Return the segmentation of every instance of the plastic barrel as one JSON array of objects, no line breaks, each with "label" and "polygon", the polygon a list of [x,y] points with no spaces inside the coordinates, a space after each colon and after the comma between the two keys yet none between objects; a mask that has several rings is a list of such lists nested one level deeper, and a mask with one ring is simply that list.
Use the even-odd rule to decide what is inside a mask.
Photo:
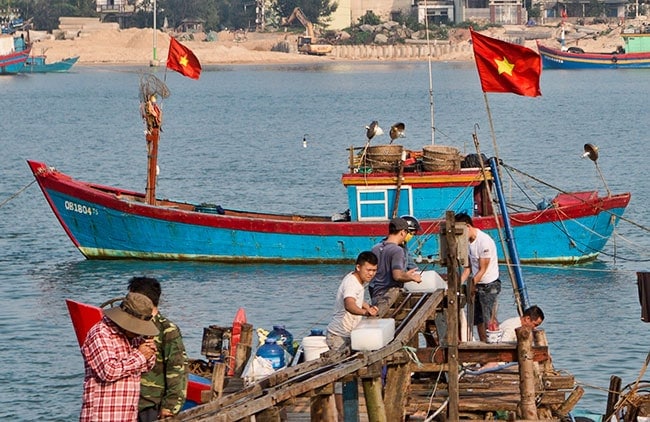
[{"label": "plastic barrel", "polygon": [[287,352],[293,355],[295,352],[293,345],[293,335],[287,330],[286,330],[284,325],[274,325],[272,331],[268,334],[267,339],[271,339],[274,340],[274,343],[278,344],[285,348]]},{"label": "plastic barrel", "polygon": [[264,345],[260,346],[255,354],[270,361],[274,370],[276,370],[285,367],[285,350],[272,339],[267,338]]}]

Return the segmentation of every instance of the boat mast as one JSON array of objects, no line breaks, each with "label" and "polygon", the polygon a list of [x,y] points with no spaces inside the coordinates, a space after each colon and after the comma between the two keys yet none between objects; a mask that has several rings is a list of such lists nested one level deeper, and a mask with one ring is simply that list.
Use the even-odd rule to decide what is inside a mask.
[{"label": "boat mast", "polygon": [[162,121],[162,112],[157,103],[157,96],[164,99],[168,97],[170,93],[165,83],[152,74],[148,74],[143,76],[140,83],[141,99],[141,115],[146,125],[145,137],[147,145],[147,183],[145,193],[145,199],[147,204],[156,205],[156,181],[158,173],[157,156],[159,139]]},{"label": "boat mast", "polygon": [[428,22],[428,9],[427,0],[425,0],[424,3],[425,10],[424,14],[426,38],[428,51],[428,63],[429,85],[430,118],[431,124],[431,145],[435,144],[435,131],[434,108],[433,86],[432,77],[432,55]]}]

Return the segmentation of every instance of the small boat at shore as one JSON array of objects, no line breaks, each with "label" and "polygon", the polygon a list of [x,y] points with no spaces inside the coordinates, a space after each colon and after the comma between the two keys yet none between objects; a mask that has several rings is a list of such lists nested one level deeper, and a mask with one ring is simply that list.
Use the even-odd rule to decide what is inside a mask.
[{"label": "small boat at shore", "polygon": [[29,55],[25,63],[25,66],[21,69],[20,73],[59,73],[68,72],[78,60],[79,56],[67,58],[56,62],[48,63],[46,55]]},{"label": "small boat at shore", "polygon": [[577,46],[566,48],[554,48],[543,45],[537,41],[537,48],[542,58],[543,68],[548,69],[619,69],[646,68],[650,67],[650,33],[638,29],[620,34],[625,45],[612,52],[588,52]]}]

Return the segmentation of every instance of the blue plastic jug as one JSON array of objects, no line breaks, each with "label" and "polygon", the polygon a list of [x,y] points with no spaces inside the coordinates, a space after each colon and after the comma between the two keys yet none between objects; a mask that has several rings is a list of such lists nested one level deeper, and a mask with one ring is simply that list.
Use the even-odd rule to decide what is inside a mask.
[{"label": "blue plastic jug", "polygon": [[293,345],[293,336],[290,332],[286,330],[284,325],[274,325],[272,331],[268,334],[267,339],[272,339],[277,344],[285,348],[286,351],[292,355],[294,355],[295,351]]},{"label": "blue plastic jug", "polygon": [[257,350],[256,355],[266,359],[270,361],[274,370],[276,370],[285,367],[285,350],[272,339],[267,338],[264,345],[260,346]]}]

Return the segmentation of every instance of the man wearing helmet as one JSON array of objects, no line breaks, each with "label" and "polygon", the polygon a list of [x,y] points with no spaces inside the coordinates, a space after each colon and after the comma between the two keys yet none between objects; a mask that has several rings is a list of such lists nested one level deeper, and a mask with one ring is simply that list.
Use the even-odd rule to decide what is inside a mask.
[{"label": "man wearing helmet", "polygon": [[403,283],[411,281],[421,282],[422,278],[416,266],[410,261],[406,243],[416,234],[420,227],[419,223],[414,217],[406,216],[389,220],[389,235],[379,243],[373,247],[372,251],[379,259],[377,272],[370,284],[369,289],[372,305],[379,307],[378,317],[385,316],[392,305],[398,299]]}]

